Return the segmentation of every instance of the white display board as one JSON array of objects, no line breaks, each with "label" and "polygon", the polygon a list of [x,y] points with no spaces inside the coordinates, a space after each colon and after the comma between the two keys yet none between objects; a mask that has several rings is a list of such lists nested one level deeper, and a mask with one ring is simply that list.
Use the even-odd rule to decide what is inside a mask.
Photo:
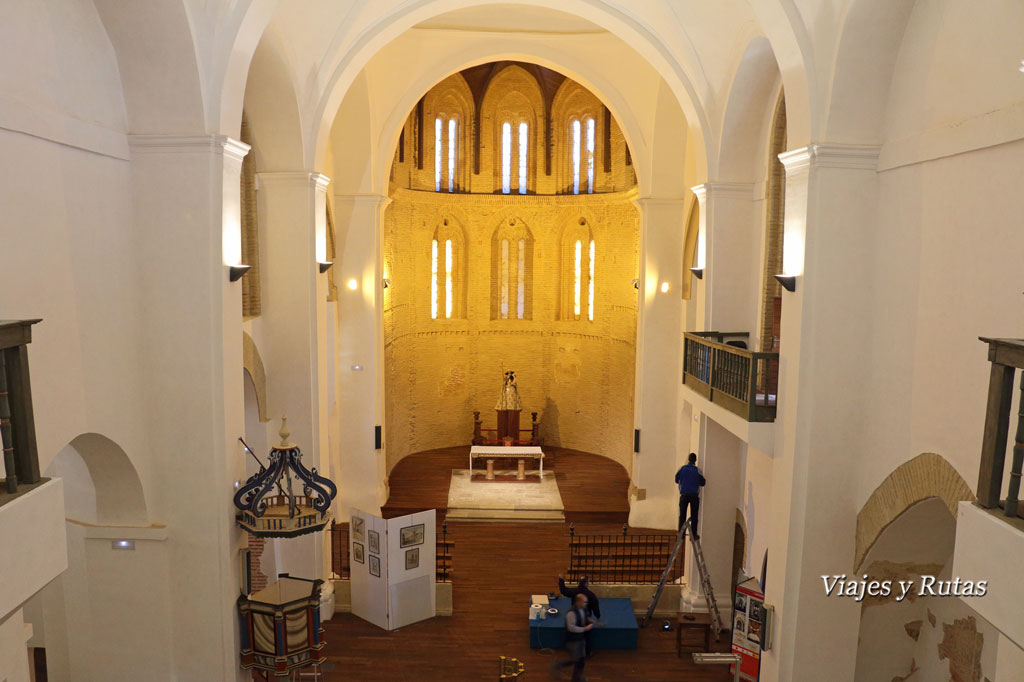
[{"label": "white display board", "polygon": [[387,550],[387,524],[383,518],[352,508],[349,523],[349,537],[352,613],[357,616],[381,628],[388,629]]},{"label": "white display board", "polygon": [[389,629],[395,629],[436,616],[436,510],[430,510],[387,520],[389,567],[388,579],[389,601]]},{"label": "white display board", "polygon": [[351,574],[351,601],[353,614],[383,629],[392,630],[436,615],[435,579],[436,565],[436,509],[388,520],[353,508],[349,520],[349,543]]}]

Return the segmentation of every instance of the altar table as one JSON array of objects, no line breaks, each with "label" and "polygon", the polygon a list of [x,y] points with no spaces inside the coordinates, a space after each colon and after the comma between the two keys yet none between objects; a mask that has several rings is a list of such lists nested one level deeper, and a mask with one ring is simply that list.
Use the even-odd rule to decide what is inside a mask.
[{"label": "altar table", "polygon": [[536,458],[539,462],[539,471],[541,479],[543,478],[543,467],[544,455],[540,446],[482,446],[476,445],[471,447],[469,466],[471,474],[473,469],[473,460],[479,458],[487,459],[508,458],[515,459]]}]

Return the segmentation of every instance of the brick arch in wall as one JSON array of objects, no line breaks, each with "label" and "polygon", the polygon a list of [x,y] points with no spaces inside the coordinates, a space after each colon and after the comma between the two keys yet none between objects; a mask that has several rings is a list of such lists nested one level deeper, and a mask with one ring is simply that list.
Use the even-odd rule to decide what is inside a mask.
[{"label": "brick arch in wall", "polygon": [[957,504],[962,501],[973,501],[975,496],[966,482],[948,461],[940,455],[932,453],[923,453],[897,467],[878,487],[857,514],[855,564],[858,571],[868,552],[887,527],[911,506],[930,498],[936,498],[942,501],[955,519],[957,515]]},{"label": "brick arch in wall", "polygon": [[[473,133],[477,118],[474,96],[462,74],[456,73],[443,80],[424,95],[424,158],[430,162],[425,164],[432,168],[435,161],[435,140],[434,127],[436,118],[441,117],[447,126],[447,120],[454,118],[457,122],[457,146],[455,179],[456,191],[468,191],[470,187]],[[443,141],[447,141],[448,130],[446,126],[441,137]],[[442,150],[442,158],[446,158],[445,150]],[[443,176],[448,177],[444,171]]]},{"label": "brick arch in wall", "polygon": [[[595,95],[578,83],[570,79],[565,79],[555,94],[551,112],[551,132],[557,193],[572,193],[573,180],[571,132],[572,121],[578,120],[583,121],[588,118],[593,118],[595,122],[595,179],[603,170],[601,161],[605,153],[605,121],[603,104]],[[580,181],[581,194],[586,192],[585,182]],[[581,168],[581,172],[585,175],[586,171]]]},{"label": "brick arch in wall", "polygon": [[257,408],[260,422],[270,421],[267,412],[267,401],[266,378],[264,366],[261,357],[254,341],[250,335],[243,331],[242,337],[243,353],[243,369],[250,378],[254,387],[257,403]]},{"label": "brick arch in wall", "polygon": [[507,121],[512,123],[513,194],[517,193],[518,144],[517,139],[518,123],[523,122],[528,124],[527,188],[530,193],[536,193],[538,160],[544,158],[546,111],[545,100],[539,83],[534,74],[517,64],[511,64],[504,67],[489,80],[480,109],[481,171],[492,170],[494,191],[500,192],[502,187],[502,124]]}]

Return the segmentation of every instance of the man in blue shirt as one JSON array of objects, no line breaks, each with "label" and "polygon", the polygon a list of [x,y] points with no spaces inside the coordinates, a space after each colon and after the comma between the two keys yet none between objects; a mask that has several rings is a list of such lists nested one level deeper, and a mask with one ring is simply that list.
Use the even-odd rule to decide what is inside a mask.
[{"label": "man in blue shirt", "polygon": [[697,524],[700,496],[699,498],[700,487],[704,486],[706,481],[696,463],[697,457],[696,453],[689,453],[688,463],[680,468],[675,475],[675,481],[678,485],[680,490],[679,513],[679,524],[677,528],[681,529],[686,517],[687,506],[689,506],[691,525],[691,530],[695,539],[699,539]]}]

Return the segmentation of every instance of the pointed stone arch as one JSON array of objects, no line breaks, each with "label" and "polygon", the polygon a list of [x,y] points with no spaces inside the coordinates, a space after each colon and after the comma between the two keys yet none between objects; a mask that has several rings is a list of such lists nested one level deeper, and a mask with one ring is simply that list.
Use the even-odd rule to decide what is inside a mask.
[{"label": "pointed stone arch", "polygon": [[857,515],[855,566],[859,569],[869,550],[885,529],[910,507],[928,498],[938,498],[944,503],[955,519],[957,515],[957,504],[962,501],[973,501],[975,497],[968,484],[944,457],[933,453],[923,453],[897,467],[875,490]]}]

